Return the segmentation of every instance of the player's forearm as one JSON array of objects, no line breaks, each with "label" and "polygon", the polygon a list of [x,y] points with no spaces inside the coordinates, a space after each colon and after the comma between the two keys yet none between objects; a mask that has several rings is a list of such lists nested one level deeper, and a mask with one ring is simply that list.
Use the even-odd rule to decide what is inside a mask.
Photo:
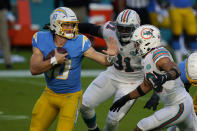
[{"label": "player's forearm", "polygon": [[113,64],[108,60],[108,56],[98,52],[97,54],[97,58],[93,60],[97,61],[96,62],[105,66],[109,66]]},{"label": "player's forearm", "polygon": [[51,70],[52,65],[50,59],[45,61],[39,62],[31,62],[30,66],[30,70],[32,75],[38,75],[43,73],[49,70],[50,68]]},{"label": "player's forearm", "polygon": [[130,95],[130,100],[135,99],[136,99],[141,96],[137,90],[136,88],[134,91],[130,92],[129,97]]},{"label": "player's forearm", "polygon": [[171,80],[173,80],[179,77],[180,75],[181,74],[179,69],[175,67],[173,67],[170,69],[171,70],[167,72],[171,75]]},{"label": "player's forearm", "polygon": [[79,23],[78,28],[79,26],[79,31],[80,33],[84,33],[88,34],[102,38],[103,38],[101,31],[101,26],[95,25],[96,24],[86,23]]},{"label": "player's forearm", "polygon": [[108,58],[107,55],[104,54],[99,52],[95,51],[95,49],[91,48],[87,50],[84,54],[84,56],[89,58],[93,60],[102,65],[106,66],[110,66],[112,64],[106,59]]},{"label": "player's forearm", "polygon": [[144,82],[142,84],[137,87],[134,91],[130,92],[130,99],[132,100],[133,99],[137,99],[139,97],[143,96],[150,91],[151,91],[151,87]]},{"label": "player's forearm", "polygon": [[165,75],[166,77],[166,81],[173,80],[177,79],[180,75],[180,70],[174,66],[175,67],[171,67],[168,71],[167,70]]},{"label": "player's forearm", "polygon": [[181,73],[180,72],[179,68],[178,67],[175,63],[171,61],[168,61],[160,65],[160,69],[165,71],[168,76],[168,80],[173,80],[179,77]]}]

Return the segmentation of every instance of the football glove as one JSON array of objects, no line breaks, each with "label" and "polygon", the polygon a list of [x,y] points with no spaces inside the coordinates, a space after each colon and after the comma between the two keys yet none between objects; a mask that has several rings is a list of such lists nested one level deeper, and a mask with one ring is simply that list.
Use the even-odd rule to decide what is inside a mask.
[{"label": "football glove", "polygon": [[128,94],[124,96],[120,98],[120,99],[113,103],[114,104],[110,107],[110,111],[114,111],[113,112],[117,111],[118,112],[122,106],[124,106],[126,102],[130,100],[130,95]]},{"label": "football glove", "polygon": [[148,79],[148,80],[152,85],[155,89],[156,87],[156,89],[161,87],[166,81],[170,80],[171,76],[170,73],[162,74],[156,73],[158,72],[153,71],[153,72],[156,77],[157,78],[151,79],[153,78]]},{"label": "football glove", "polygon": [[189,83],[184,83],[184,86],[187,92],[189,93],[189,89],[191,86],[191,84]]},{"label": "football glove", "polygon": [[153,110],[154,112],[157,108],[158,103],[159,105],[159,96],[155,93],[153,93],[152,97],[147,101],[144,107],[144,108],[151,109],[152,106]]}]

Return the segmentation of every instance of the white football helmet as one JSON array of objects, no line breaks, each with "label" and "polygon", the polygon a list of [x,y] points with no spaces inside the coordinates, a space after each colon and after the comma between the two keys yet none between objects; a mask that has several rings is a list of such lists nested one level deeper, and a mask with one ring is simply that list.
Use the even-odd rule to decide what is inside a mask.
[{"label": "white football helmet", "polygon": [[[75,14],[70,8],[64,7],[58,7],[60,8],[55,9],[50,16],[50,30],[52,31],[56,34],[60,36],[64,37],[68,39],[72,39],[77,37],[78,33],[78,24],[79,22]],[[74,27],[71,29],[63,29],[61,25],[65,23],[70,24]],[[70,31],[72,33],[66,33],[66,31]]]},{"label": "white football helmet", "polygon": [[126,9],[122,11],[118,16],[115,23],[116,23],[115,25],[116,29],[116,33],[119,39],[122,46],[126,45],[126,44],[130,43],[130,40],[134,30],[138,27],[140,26],[140,19],[138,14],[133,10],[129,9]]},{"label": "white football helmet", "polygon": [[151,51],[151,49],[161,46],[161,39],[160,32],[158,28],[152,25],[143,25],[141,26],[135,30],[131,39],[131,41],[134,41],[135,42],[136,52],[139,56],[143,56],[150,51]]},{"label": "white football helmet", "polygon": [[186,76],[189,81],[192,85],[197,86],[197,52],[195,52],[191,54],[188,58],[186,62]]}]

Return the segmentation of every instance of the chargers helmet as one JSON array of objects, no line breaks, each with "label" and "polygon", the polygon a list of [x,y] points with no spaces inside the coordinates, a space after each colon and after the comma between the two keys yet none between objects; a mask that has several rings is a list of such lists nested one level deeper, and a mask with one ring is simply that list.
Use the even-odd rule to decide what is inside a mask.
[{"label": "chargers helmet", "polygon": [[159,29],[156,27],[152,25],[143,25],[141,26],[135,30],[131,39],[131,40],[135,42],[136,52],[139,56],[143,56],[152,49],[157,47],[160,46],[161,42],[161,38]]},{"label": "chargers helmet", "polygon": [[116,22],[115,20],[116,33],[122,46],[123,46],[130,43],[130,40],[134,30],[138,27],[140,26],[140,19],[138,14],[133,10],[129,9],[126,9],[122,11],[117,17]]},{"label": "chargers helmet", "polygon": [[189,81],[193,86],[197,86],[197,52],[195,52],[191,54],[188,58],[186,62],[186,76]]},{"label": "chargers helmet", "polygon": [[[60,36],[64,37],[68,39],[72,39],[77,37],[78,33],[78,24],[79,22],[75,14],[70,8],[64,7],[60,7],[56,9],[51,13],[50,18],[50,30],[54,32],[56,34]],[[70,24],[74,27],[71,29],[64,29],[62,28],[62,24],[65,24],[63,23]],[[70,31],[72,33],[66,33],[66,31]]]}]

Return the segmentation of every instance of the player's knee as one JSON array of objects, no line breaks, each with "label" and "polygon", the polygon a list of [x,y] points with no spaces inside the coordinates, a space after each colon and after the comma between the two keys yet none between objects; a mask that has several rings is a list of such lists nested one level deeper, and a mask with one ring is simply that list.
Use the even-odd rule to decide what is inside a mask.
[{"label": "player's knee", "polygon": [[89,107],[86,106],[82,104],[81,108],[80,109],[81,114],[83,117],[90,118],[94,116],[95,114],[95,110],[93,108]]}]

